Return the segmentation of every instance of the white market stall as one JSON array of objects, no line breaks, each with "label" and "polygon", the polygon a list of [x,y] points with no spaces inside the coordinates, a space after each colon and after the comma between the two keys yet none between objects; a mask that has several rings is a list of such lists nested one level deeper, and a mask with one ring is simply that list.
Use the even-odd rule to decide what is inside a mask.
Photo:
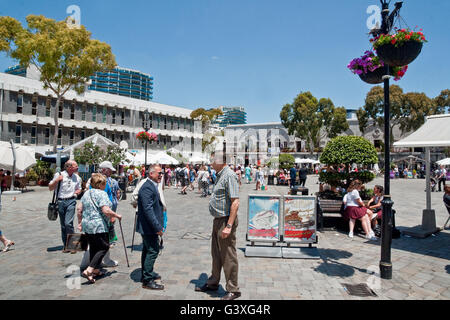
[{"label": "white market stall", "polygon": [[73,159],[73,154],[75,149],[80,148],[82,148],[86,143],[90,142],[99,147],[103,150],[106,151],[108,146],[119,146],[118,144],[97,133],[83,140],[73,144],[62,151],[62,153],[69,153],[70,151],[70,159]]},{"label": "white market stall", "polygon": [[422,225],[403,231],[405,234],[416,237],[423,238],[439,231],[440,229],[436,227],[436,221],[435,212],[431,207],[430,167],[431,169],[430,152],[430,147],[450,147],[450,114],[444,114],[427,117],[424,125],[407,137],[406,138],[394,143],[394,147],[421,148],[425,148],[426,158],[425,156],[426,166],[426,207],[423,211]]}]

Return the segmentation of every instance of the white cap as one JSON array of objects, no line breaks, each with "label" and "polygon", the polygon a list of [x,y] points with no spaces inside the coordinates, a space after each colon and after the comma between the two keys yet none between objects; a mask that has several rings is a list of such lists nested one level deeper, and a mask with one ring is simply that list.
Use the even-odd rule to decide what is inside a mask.
[{"label": "white cap", "polygon": [[98,166],[102,169],[105,168],[107,169],[110,169],[115,172],[116,170],[113,166],[111,162],[109,161],[105,161],[103,162]]}]

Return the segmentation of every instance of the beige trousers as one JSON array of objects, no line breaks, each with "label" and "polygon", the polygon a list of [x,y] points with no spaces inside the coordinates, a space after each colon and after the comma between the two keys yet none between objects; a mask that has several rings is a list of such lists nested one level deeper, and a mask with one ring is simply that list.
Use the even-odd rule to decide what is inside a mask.
[{"label": "beige trousers", "polygon": [[238,220],[237,216],[233,225],[230,236],[223,240],[221,237],[222,230],[225,228],[228,221],[228,217],[223,217],[219,218],[214,218],[211,242],[212,268],[211,275],[207,282],[208,285],[212,287],[218,287],[220,280],[222,267],[224,271],[226,282],[226,290],[229,292],[240,292],[238,285],[238,261],[236,249],[236,231],[238,224]]}]

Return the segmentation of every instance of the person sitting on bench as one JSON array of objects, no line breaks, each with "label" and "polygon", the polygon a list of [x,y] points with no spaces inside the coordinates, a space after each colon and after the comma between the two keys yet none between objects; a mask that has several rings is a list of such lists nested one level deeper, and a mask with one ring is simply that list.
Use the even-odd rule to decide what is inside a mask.
[{"label": "person sitting on bench", "polygon": [[372,211],[372,215],[368,217],[371,221],[372,229],[375,229],[378,223],[377,220],[382,218],[382,205],[381,201],[383,200],[384,189],[381,185],[376,185],[374,188],[374,195],[369,201],[366,207],[371,211]]}]

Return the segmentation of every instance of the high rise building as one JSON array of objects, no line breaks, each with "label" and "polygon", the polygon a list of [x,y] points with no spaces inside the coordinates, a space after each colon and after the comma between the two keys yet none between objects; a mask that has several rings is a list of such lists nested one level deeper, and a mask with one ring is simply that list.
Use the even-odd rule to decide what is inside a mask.
[{"label": "high rise building", "polygon": [[226,127],[229,125],[233,125],[246,124],[247,122],[245,109],[242,107],[228,107],[220,106],[219,108],[223,113],[223,115],[217,117],[213,124],[217,124],[222,128]]},{"label": "high rise building", "polygon": [[153,99],[153,82],[154,78],[144,73],[134,70],[118,67],[114,69],[104,72],[98,72],[93,76],[91,78],[91,83],[88,88],[91,90],[124,96],[148,101]]}]

